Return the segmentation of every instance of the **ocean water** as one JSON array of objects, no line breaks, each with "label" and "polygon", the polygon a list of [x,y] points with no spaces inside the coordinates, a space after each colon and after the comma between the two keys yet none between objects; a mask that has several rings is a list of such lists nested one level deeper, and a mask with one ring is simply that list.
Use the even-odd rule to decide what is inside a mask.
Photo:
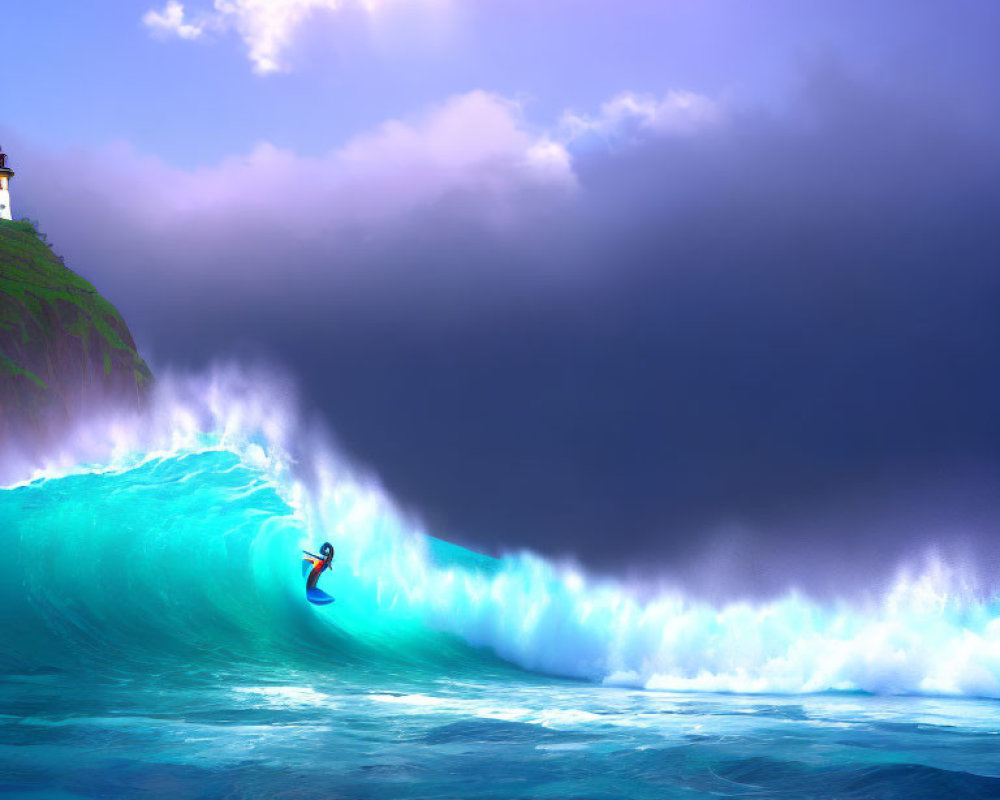
[{"label": "ocean water", "polygon": [[[624,587],[524,553],[495,560],[434,539],[398,510],[379,488],[319,446],[308,464],[292,445],[303,433],[263,400],[248,405],[243,392],[202,387],[194,404],[175,393],[141,419],[106,421],[82,440],[111,443],[97,459],[76,445],[44,469],[0,489],[0,795],[42,798],[989,798],[1000,791],[1000,601],[972,591],[943,566],[901,579],[880,598],[822,604],[794,594],[769,602],[704,603],[677,591],[641,600]],[[336,544],[336,560],[319,584],[338,599],[325,608],[305,602],[299,549],[315,549],[326,539]]]}]

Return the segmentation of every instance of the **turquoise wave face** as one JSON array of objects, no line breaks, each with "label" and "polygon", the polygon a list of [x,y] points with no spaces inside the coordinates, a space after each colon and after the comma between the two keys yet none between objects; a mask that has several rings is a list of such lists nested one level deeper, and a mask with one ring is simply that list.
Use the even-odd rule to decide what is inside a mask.
[{"label": "turquoise wave face", "polygon": [[[127,469],[85,472],[0,491],[0,526],[4,559],[0,563],[0,625],[7,635],[0,661],[9,670],[75,666],[127,671],[150,666],[163,670],[173,663],[208,669],[236,664],[294,667],[436,665],[483,660],[483,656],[448,634],[429,628],[416,612],[412,586],[398,573],[417,567],[417,538],[407,547],[397,532],[380,530],[395,523],[356,490],[338,524],[340,553],[384,539],[388,549],[362,572],[356,558],[339,559],[320,583],[339,598],[335,608],[317,609],[305,601],[300,547],[316,549],[318,542],[308,526],[261,472],[245,465],[235,453],[211,450],[157,458]],[[469,569],[487,562],[474,554],[440,543],[443,564],[450,555]],[[349,535],[353,524],[365,527],[362,538]],[[347,499],[338,495],[331,503],[341,506]]]},{"label": "turquoise wave face", "polygon": [[[525,554],[494,560],[431,538],[405,519],[380,492],[339,473],[306,487],[275,468],[266,443],[223,448],[218,437],[207,448],[180,447],[112,468],[86,470],[0,490],[0,628],[5,633],[0,668],[7,673],[56,668],[97,669],[113,674],[258,668],[404,674],[411,676],[516,674],[517,669],[611,684],[677,690],[796,693],[835,690],[1000,697],[1000,608],[996,601],[962,597],[944,572],[902,582],[876,606],[824,605],[793,595],[771,603],[735,603],[719,608],[676,593],[641,603],[622,586],[594,581],[578,571]],[[315,549],[327,539],[337,546],[334,567],[319,583],[337,602],[323,609],[306,603],[299,550]]]}]

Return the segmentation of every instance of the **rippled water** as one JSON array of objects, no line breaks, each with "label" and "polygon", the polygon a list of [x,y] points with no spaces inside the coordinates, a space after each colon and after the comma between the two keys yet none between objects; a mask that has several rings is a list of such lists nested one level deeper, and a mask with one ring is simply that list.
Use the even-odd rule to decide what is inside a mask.
[{"label": "rippled water", "polygon": [[424,686],[380,677],[378,686],[339,681],[335,675],[298,674],[131,677],[112,681],[50,674],[6,677],[0,684],[0,791],[35,798],[160,797],[321,798],[707,798],[732,797],[891,798],[1000,798],[1000,712],[995,701],[824,695],[793,698],[659,693],[499,675],[480,681],[438,679]]}]

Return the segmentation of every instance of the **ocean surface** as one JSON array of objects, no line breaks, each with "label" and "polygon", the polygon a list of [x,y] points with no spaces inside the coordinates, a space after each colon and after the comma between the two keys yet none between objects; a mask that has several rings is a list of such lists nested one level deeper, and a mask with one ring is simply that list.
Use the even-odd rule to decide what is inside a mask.
[{"label": "ocean surface", "polygon": [[[1000,798],[1000,602],[967,592],[946,569],[903,577],[879,599],[822,603],[794,594],[768,602],[705,603],[676,591],[642,599],[624,587],[524,553],[495,560],[434,539],[398,510],[379,488],[329,456],[314,458],[306,472],[265,417],[266,402],[252,414],[160,412],[147,436],[112,432],[115,445],[98,460],[64,459],[0,489],[0,795],[36,799],[107,798]],[[337,546],[334,567],[319,582],[337,601],[321,608],[306,603],[299,550],[316,550],[325,539]]]}]

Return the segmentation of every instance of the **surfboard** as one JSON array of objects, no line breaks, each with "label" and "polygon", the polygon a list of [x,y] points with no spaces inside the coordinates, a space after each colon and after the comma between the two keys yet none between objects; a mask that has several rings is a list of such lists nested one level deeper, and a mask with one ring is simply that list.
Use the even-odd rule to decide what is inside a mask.
[{"label": "surfboard", "polygon": [[314,604],[319,605],[325,605],[334,602],[335,598],[323,591],[317,588],[311,588],[306,591],[307,599]]}]

